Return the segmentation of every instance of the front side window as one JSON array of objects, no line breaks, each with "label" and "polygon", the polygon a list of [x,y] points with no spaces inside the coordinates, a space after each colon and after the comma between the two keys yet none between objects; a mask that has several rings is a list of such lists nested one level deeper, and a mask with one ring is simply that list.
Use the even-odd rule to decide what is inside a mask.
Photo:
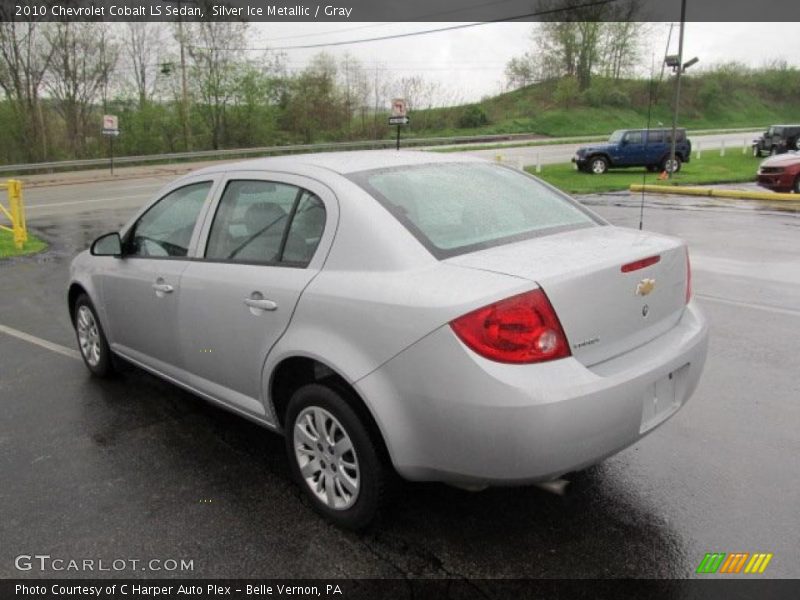
[{"label": "front side window", "polygon": [[210,232],[205,255],[207,259],[238,262],[269,264],[287,263],[305,266],[311,259],[321,237],[325,222],[325,210],[321,200],[313,194],[292,185],[258,180],[236,180],[229,183],[220,201]]},{"label": "front side window", "polygon": [[565,230],[591,226],[598,222],[575,203],[534,179],[520,172],[497,165],[480,163],[447,163],[374,170],[352,174],[350,178],[383,204],[431,253],[440,258]]},{"label": "front side window", "polygon": [[626,141],[630,144],[642,144],[642,131],[630,131],[626,136]]},{"label": "front side window", "polygon": [[212,184],[211,182],[201,182],[182,187],[169,193],[150,208],[135,224],[127,236],[124,252],[125,256],[144,257],[186,257],[189,245],[196,222]]},{"label": "front side window", "polygon": [[616,143],[620,142],[625,134],[625,130],[618,130],[613,132],[610,136],[608,141],[611,143]]}]

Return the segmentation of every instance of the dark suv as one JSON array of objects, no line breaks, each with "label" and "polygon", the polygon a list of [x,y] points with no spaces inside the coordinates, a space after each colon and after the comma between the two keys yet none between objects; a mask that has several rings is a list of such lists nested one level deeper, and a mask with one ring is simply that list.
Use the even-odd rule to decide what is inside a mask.
[{"label": "dark suv", "polygon": [[572,160],[579,170],[596,174],[605,173],[609,168],[643,166],[652,171],[666,171],[675,172],[679,171],[682,163],[691,161],[691,143],[686,134],[686,129],[676,129],[676,143],[675,164],[670,164],[671,140],[671,128],[659,128],[657,129],[641,129],[619,130],[612,133],[607,142],[579,148]]},{"label": "dark suv", "polygon": [[753,156],[759,157],[764,154],[771,155],[781,154],[790,150],[800,150],[800,125],[772,125],[768,129],[762,136],[753,141]]}]

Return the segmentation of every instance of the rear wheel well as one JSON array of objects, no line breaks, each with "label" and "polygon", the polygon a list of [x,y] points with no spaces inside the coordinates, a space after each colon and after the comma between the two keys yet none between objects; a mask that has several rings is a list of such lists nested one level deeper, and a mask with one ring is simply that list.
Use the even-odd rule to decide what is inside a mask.
[{"label": "rear wheel well", "polygon": [[86,294],[86,291],[80,284],[74,283],[70,285],[68,293],[68,307],[69,311],[70,319],[74,327],[75,324],[74,317],[75,309],[75,305],[79,296],[82,294]]},{"label": "rear wheel well", "polygon": [[270,385],[270,395],[277,420],[281,428],[285,429],[286,411],[290,400],[295,392],[305,384],[316,383],[328,386],[339,392],[345,400],[353,409],[369,432],[372,439],[385,459],[389,460],[389,455],[384,439],[376,422],[370,410],[350,383],[335,371],[320,361],[306,357],[294,357],[285,359],[274,369]]}]

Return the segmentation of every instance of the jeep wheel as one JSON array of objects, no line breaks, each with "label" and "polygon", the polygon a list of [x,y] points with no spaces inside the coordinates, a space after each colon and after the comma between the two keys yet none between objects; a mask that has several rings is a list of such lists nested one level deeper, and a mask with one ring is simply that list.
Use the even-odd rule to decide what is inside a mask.
[{"label": "jeep wheel", "polygon": [[601,156],[591,157],[589,164],[591,173],[596,174],[603,174],[607,172],[608,168],[608,160]]},{"label": "jeep wheel", "polygon": [[800,137],[798,137],[795,141],[794,146],[796,150],[800,150]]},{"label": "jeep wheel", "polygon": [[753,156],[758,158],[761,157],[761,151],[759,147],[755,145],[752,148],[752,154]]},{"label": "jeep wheel", "polygon": [[676,173],[680,171],[681,167],[681,160],[680,156],[675,155],[674,161],[668,157],[667,157],[662,161],[661,170],[670,173]]}]

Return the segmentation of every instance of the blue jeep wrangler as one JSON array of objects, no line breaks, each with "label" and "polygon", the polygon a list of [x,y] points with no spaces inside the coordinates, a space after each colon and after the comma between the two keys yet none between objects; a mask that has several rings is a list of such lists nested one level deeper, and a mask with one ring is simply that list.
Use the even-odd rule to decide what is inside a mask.
[{"label": "blue jeep wrangler", "polygon": [[613,132],[606,143],[601,143],[579,148],[572,160],[579,170],[596,174],[604,174],[609,168],[643,166],[652,171],[664,171],[675,172],[679,171],[683,162],[689,162],[691,155],[691,141],[687,138],[685,129],[676,129],[676,147],[674,164],[670,160],[672,128],[659,128],[657,129],[641,129],[619,130]]}]

